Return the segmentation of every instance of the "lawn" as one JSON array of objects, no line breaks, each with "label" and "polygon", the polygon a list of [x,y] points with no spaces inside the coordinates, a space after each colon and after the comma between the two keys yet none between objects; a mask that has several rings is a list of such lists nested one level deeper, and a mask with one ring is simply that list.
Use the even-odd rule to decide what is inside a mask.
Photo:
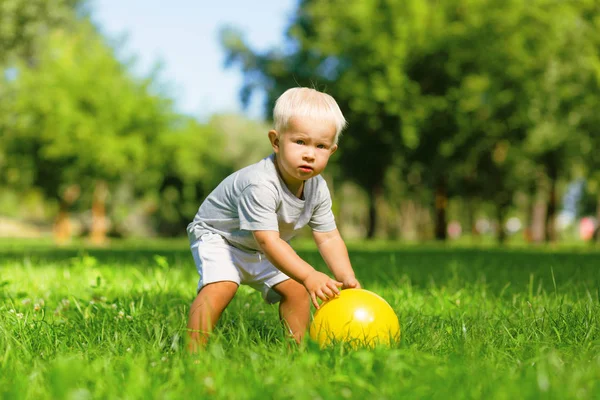
[{"label": "lawn", "polygon": [[[351,258],[362,286],[383,296],[398,314],[403,334],[397,347],[355,351],[341,346],[322,350],[309,341],[296,349],[285,340],[277,315],[277,307],[263,303],[258,293],[242,287],[225,312],[208,349],[197,355],[186,354],[184,341],[188,307],[194,295],[197,276],[185,241],[119,244],[105,250],[77,246],[58,248],[39,242],[0,242],[0,397],[14,399],[92,399],[101,398],[148,399],[215,398],[238,399],[346,399],[447,398],[524,399],[600,399],[600,252],[586,249],[516,249],[420,246],[350,246]],[[324,266],[317,252],[305,245],[298,253],[321,270]]]}]

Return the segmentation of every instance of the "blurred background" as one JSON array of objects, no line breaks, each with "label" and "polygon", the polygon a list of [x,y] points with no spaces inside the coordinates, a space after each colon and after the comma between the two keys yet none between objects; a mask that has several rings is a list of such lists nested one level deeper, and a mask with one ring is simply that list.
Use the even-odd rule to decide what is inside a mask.
[{"label": "blurred background", "polygon": [[334,199],[334,211],[342,234],[350,240],[379,239],[405,242],[452,241],[515,243],[600,243],[600,3],[596,0],[561,1],[549,0],[386,0],[220,1],[0,0],[0,237],[52,238],[59,244],[81,239],[100,246],[115,238],[182,237],[203,199],[225,176],[270,154],[267,137],[274,100],[289,87],[310,86],[335,96],[349,123],[325,175]]}]

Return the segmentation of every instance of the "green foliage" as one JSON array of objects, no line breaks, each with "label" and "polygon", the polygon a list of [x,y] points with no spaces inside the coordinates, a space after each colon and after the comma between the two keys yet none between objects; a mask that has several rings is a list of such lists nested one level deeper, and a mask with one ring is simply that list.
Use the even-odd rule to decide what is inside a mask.
[{"label": "green foliage", "polygon": [[142,186],[150,185],[159,178],[156,169],[149,168],[153,163],[152,145],[159,133],[168,128],[172,117],[170,102],[150,92],[151,81],[137,81],[131,78],[127,70],[115,59],[112,49],[107,46],[90,25],[82,23],[76,35],[63,30],[53,31],[48,40],[48,47],[41,55],[37,67],[29,68],[25,63],[18,66],[19,76],[11,85],[9,112],[4,124],[7,164],[11,167],[3,178],[10,184],[25,187],[33,185],[41,187],[50,198],[60,197],[66,186],[77,184],[89,193],[96,180],[104,180],[110,183],[130,179]]},{"label": "green foliage", "polygon": [[[195,294],[196,276],[186,242],[143,242],[143,246],[117,242],[112,249],[54,248],[40,243],[2,244],[0,259],[0,398],[181,398],[185,397],[307,399],[371,398],[496,399],[521,398],[597,398],[600,394],[600,316],[597,266],[598,252],[537,249],[533,251],[428,247],[370,249],[363,244],[349,247],[353,264],[364,286],[386,298],[399,317],[403,336],[397,348],[353,351],[343,346],[322,350],[309,341],[299,349],[291,348],[285,340],[275,305],[266,305],[258,293],[243,286],[224,313],[208,350],[194,357],[185,352],[187,310]],[[325,267],[316,249],[305,249],[298,253],[318,268]]]},{"label": "green foliage", "polygon": [[240,169],[256,162],[272,153],[272,149],[268,137],[268,132],[271,128],[266,124],[261,122],[249,120],[238,115],[226,115],[214,115],[208,123],[208,126],[215,130],[224,146],[224,150],[221,155],[221,159],[223,160],[235,170]]},{"label": "green foliage", "polygon": [[108,184],[109,193],[116,194],[108,201],[114,211],[124,215],[115,215],[117,225],[137,206],[155,214],[156,226],[167,234],[181,234],[203,198],[232,168],[220,151],[226,143],[219,138],[216,130],[174,112],[171,99],[161,92],[157,76],[134,78],[127,66],[116,59],[115,52],[87,21],[81,21],[75,30],[53,30],[47,37],[47,47],[41,52],[35,67],[24,62],[17,64],[17,78],[8,82],[0,116],[0,128],[3,132],[3,142],[0,151],[0,183],[23,192],[31,188],[41,188],[48,200],[62,199],[67,188],[80,187],[82,196],[74,209],[89,209],[96,184],[101,181]]},{"label": "green foliage", "polygon": [[[349,121],[337,160],[343,177],[355,181],[373,197],[390,172],[401,176],[413,176],[404,192],[423,193],[423,183],[430,188],[448,185],[450,194],[481,198],[495,203],[501,211],[509,206],[517,190],[528,191],[538,171],[554,179],[571,177],[571,165],[587,165],[587,170],[594,171],[591,149],[595,126],[592,122],[598,94],[598,33],[599,9],[595,2],[557,2],[549,0],[472,1],[467,0],[420,1],[323,1],[303,0],[289,28],[286,51],[253,52],[244,41],[240,32],[225,30],[221,41],[229,54],[229,63],[239,65],[246,77],[242,95],[245,100],[254,89],[264,89],[268,97],[266,112],[285,88],[299,84],[324,89],[338,100]],[[584,158],[580,157],[581,148],[588,149]]]},{"label": "green foliage", "polygon": [[[541,182],[586,177],[590,194],[600,193],[599,119],[600,59],[600,6],[593,0],[575,2],[466,0],[423,1],[419,0],[302,0],[288,28],[285,47],[256,53],[244,40],[243,33],[233,28],[223,30],[221,38],[229,66],[238,66],[245,76],[240,98],[246,103],[257,89],[266,91],[265,113],[269,118],[275,99],[287,88],[298,85],[313,86],[335,96],[350,123],[327,174],[336,188],[348,181],[358,184],[369,198],[369,217],[376,222],[383,196],[395,208],[404,198],[431,205],[441,189],[468,202],[493,204],[501,221],[519,192],[531,194]],[[135,78],[127,65],[119,60],[85,15],[86,1],[0,0],[0,185],[14,193],[43,192],[47,199],[60,200],[67,188],[80,187],[82,196],[74,208],[87,210],[97,181],[109,184],[109,211],[122,217],[141,205],[155,216],[156,225],[164,234],[180,234],[205,195],[226,175],[269,154],[268,126],[231,115],[214,116],[206,125],[177,114],[168,95],[161,90],[158,75]]]},{"label": "green foliage", "polygon": [[191,118],[181,118],[179,127],[161,133],[156,144],[152,149],[155,158],[160,166],[156,172],[160,172],[161,178],[157,181],[158,185],[149,195],[156,197],[156,212],[154,218],[159,231],[163,235],[174,236],[181,235],[185,232],[185,228],[196,213],[202,199],[206,197],[223,178],[232,172],[231,166],[223,156],[224,140],[214,128],[201,125]]},{"label": "green foliage", "polygon": [[[18,195],[41,190],[47,202],[71,203],[76,196],[79,200],[70,206],[72,211],[89,210],[97,183],[108,184],[107,204],[115,233],[125,234],[128,215],[146,216],[151,213],[156,228],[164,235],[181,235],[204,197],[228,174],[268,154],[267,127],[233,116],[217,117],[207,125],[175,112],[170,97],[162,89],[157,72],[145,77],[134,77],[129,65],[116,58],[117,49],[111,47],[83,13],[83,2],[67,0],[51,4],[44,1],[23,2],[5,0],[0,3],[0,18],[3,22],[0,36],[0,62],[10,59],[10,67],[0,81],[0,129],[2,136],[0,147],[0,186]],[[74,195],[67,201],[67,191]]]},{"label": "green foliage", "polygon": [[84,7],[85,0],[0,0],[0,7],[0,62],[0,66],[11,65],[16,59],[25,59],[31,62],[35,62],[37,54],[41,51],[46,37],[54,27],[69,25],[76,20],[76,12]]},{"label": "green foliage", "polygon": [[181,118],[176,128],[161,134],[157,143],[155,155],[161,166],[161,183],[157,191],[151,194],[158,198],[155,219],[159,232],[163,235],[180,236],[197,211],[202,200],[227,176],[236,170],[247,166],[269,155],[271,151],[267,136],[268,128],[263,124],[251,121],[235,115],[215,115],[205,126],[190,118]]}]

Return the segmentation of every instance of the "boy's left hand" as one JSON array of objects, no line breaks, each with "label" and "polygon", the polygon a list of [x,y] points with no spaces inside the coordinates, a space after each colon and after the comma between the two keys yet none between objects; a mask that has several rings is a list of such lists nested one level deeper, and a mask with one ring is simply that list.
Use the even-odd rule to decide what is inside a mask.
[{"label": "boy's left hand", "polygon": [[347,289],[352,288],[357,289],[361,289],[361,285],[355,277],[350,277],[340,280],[343,284],[342,290],[343,289]]}]

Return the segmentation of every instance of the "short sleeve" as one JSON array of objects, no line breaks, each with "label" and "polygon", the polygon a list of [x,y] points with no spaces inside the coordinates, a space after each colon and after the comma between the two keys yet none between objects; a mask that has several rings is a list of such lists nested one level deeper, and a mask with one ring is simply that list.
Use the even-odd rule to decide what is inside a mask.
[{"label": "short sleeve", "polygon": [[240,229],[250,231],[263,230],[278,231],[277,208],[277,196],[275,192],[266,186],[260,185],[250,185],[241,192],[238,204],[238,212],[240,224]]},{"label": "short sleeve", "polygon": [[309,223],[311,229],[318,232],[328,232],[336,229],[336,225],[334,215],[332,211],[332,203],[330,193],[324,180],[319,183],[316,199],[317,200]]}]

